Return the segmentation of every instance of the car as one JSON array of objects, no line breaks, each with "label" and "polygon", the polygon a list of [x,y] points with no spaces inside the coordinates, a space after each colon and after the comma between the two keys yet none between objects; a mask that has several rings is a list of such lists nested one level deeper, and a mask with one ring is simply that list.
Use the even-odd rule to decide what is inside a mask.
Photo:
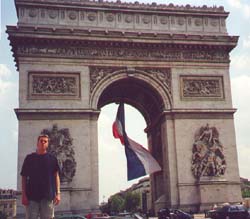
[{"label": "car", "polygon": [[217,209],[216,208],[214,215],[210,218],[215,219],[247,219],[249,216],[249,214],[246,208],[242,205],[226,205],[221,207]]},{"label": "car", "polygon": [[158,219],[168,219],[172,218],[177,219],[193,219],[193,215],[187,213],[179,209],[173,209],[163,208],[158,211]]},{"label": "car", "polygon": [[67,214],[63,214],[65,215],[59,215],[54,218],[56,219],[86,219],[86,217],[79,215]]},{"label": "car", "polygon": [[110,219],[110,217],[107,213],[95,212],[91,212],[86,215],[84,216],[88,219]]},{"label": "car", "polygon": [[216,214],[216,210],[214,209],[210,210],[209,210],[205,212],[205,218],[213,218]]},{"label": "car", "polygon": [[122,212],[120,213],[116,216],[120,217],[133,218],[133,216],[134,218],[133,213],[129,212]]},{"label": "car", "polygon": [[92,216],[93,219],[108,219],[111,217],[106,213],[93,213]]},{"label": "car", "polygon": [[181,219],[193,219],[193,215],[187,213],[181,210],[177,209],[173,210],[173,212],[174,218]]},{"label": "car", "polygon": [[161,208],[163,209],[159,209],[158,214],[158,219],[166,219],[170,218],[170,209],[166,208]]}]

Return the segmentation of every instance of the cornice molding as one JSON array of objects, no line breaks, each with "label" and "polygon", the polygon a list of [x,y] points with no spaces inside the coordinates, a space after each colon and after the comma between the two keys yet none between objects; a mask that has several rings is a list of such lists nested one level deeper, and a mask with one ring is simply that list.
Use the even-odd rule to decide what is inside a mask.
[{"label": "cornice molding", "polygon": [[66,120],[83,119],[87,119],[91,118],[93,120],[97,120],[100,113],[100,111],[99,110],[85,109],[52,109],[54,108],[48,109],[50,108],[44,109],[35,109],[17,108],[19,109],[15,109],[15,112],[17,117],[19,121],[24,120],[45,120],[56,119],[61,120],[68,119]]},{"label": "cornice molding", "polygon": [[83,28],[98,28],[104,30],[108,29],[124,31],[124,30],[139,31],[143,32],[144,30],[151,31],[177,33],[195,33],[206,34],[227,35],[226,20],[228,13],[224,11],[223,7],[209,7],[205,6],[199,7],[191,7],[190,5],[182,6],[176,6],[172,4],[167,5],[154,3],[150,4],[139,4],[138,2],[130,3],[115,2],[95,1],[69,1],[71,0],[65,1],[38,0],[34,1],[28,0],[17,0],[16,5],[18,17],[18,26],[23,26],[30,25],[36,27],[40,25],[54,28],[57,27],[65,27],[82,29]]},{"label": "cornice molding", "polygon": [[236,109],[172,109],[170,110],[166,110],[162,113],[161,118],[172,119],[176,120],[177,119],[233,119],[233,116],[236,111]]},{"label": "cornice molding", "polygon": [[227,119],[231,120],[234,118],[234,114],[237,110],[233,108],[224,108],[220,109],[204,108],[191,109],[183,108],[174,108],[172,109],[164,110],[159,117],[155,118],[155,119],[145,130],[146,133],[149,132],[156,127],[157,124],[166,120],[186,120],[184,119],[193,120],[201,120],[216,119],[220,120],[223,119]]},{"label": "cornice molding", "polygon": [[29,0],[15,0],[16,7],[23,6],[39,5],[42,6],[65,7],[96,7],[101,8],[99,7],[106,8],[119,9],[140,10],[167,11],[172,12],[170,11],[176,12],[176,11],[189,13],[192,12],[199,13],[197,12],[206,13],[216,13],[225,16],[229,15],[227,11],[226,13],[223,6],[216,7],[218,6],[209,7],[205,5],[196,7],[197,6],[192,6],[188,4],[186,5],[174,5],[173,3],[167,4],[158,4],[154,2],[145,4],[146,3],[140,3],[136,1],[134,2],[123,2],[120,0],[113,2],[101,0],[96,1],[88,0],[45,0],[47,1],[41,0],[35,0],[37,1]]},{"label": "cornice molding", "polygon": [[[87,39],[91,41],[97,40],[108,41],[112,40],[115,41],[122,41],[124,42],[133,40],[133,42],[139,42],[143,40],[151,40],[151,43],[155,43],[160,42],[163,44],[169,43],[173,44],[177,42],[184,44],[199,44],[222,45],[227,45],[236,46],[239,36],[220,35],[212,34],[211,35],[182,33],[175,33],[175,34],[166,32],[164,33],[153,31],[126,31],[106,29],[105,30],[96,28],[93,29],[89,28],[85,29],[81,29],[66,27],[57,27],[49,28],[51,27],[33,26],[8,26],[6,31],[10,37],[14,36],[22,38],[26,37],[27,39],[32,38],[42,39],[49,40],[58,39],[73,40],[71,41]],[[164,39],[164,43],[160,41]]]},{"label": "cornice molding", "polygon": [[88,59],[135,60],[142,60],[176,62],[193,62],[216,63],[229,63],[229,53],[237,44],[238,36],[207,36],[179,34],[158,34],[145,32],[141,33],[128,32],[124,33],[119,31],[85,30],[53,29],[47,28],[19,27],[8,26],[7,31],[17,65],[20,57],[41,57],[79,59]]}]

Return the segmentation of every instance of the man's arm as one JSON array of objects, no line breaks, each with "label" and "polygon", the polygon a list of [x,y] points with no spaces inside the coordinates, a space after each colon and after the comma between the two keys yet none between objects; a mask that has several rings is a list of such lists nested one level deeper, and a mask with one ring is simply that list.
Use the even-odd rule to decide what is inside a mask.
[{"label": "man's arm", "polygon": [[26,206],[29,204],[28,199],[26,193],[26,177],[24,176],[22,176],[22,204]]},{"label": "man's arm", "polygon": [[58,170],[55,174],[56,189],[56,195],[54,200],[54,204],[57,205],[58,205],[61,199],[60,196],[60,179]]}]

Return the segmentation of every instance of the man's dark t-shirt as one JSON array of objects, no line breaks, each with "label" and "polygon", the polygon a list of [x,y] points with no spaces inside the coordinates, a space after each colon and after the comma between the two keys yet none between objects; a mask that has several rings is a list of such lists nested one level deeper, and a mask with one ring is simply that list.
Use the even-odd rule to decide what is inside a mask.
[{"label": "man's dark t-shirt", "polygon": [[55,174],[58,170],[59,173],[59,167],[57,159],[52,155],[48,153],[40,155],[36,153],[32,153],[32,154],[27,155],[24,161],[21,172],[21,175],[26,177],[27,181],[26,182],[26,193],[28,200],[39,201],[43,199],[52,200],[54,199],[56,193],[56,189]]}]

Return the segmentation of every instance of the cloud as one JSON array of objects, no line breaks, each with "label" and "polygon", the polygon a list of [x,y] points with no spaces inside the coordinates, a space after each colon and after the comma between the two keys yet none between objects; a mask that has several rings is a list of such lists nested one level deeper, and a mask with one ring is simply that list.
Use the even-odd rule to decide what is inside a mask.
[{"label": "cloud", "polygon": [[249,161],[250,147],[248,146],[239,145],[237,146],[238,156],[239,169],[240,175],[241,177],[250,179],[249,166]]},{"label": "cloud", "polygon": [[11,72],[6,65],[2,64],[0,64],[0,76],[1,78],[4,77],[12,75],[11,74]]},{"label": "cloud", "polygon": [[[5,188],[16,188],[16,175],[17,159],[16,161],[17,155],[17,122],[15,114],[13,110],[17,105],[17,99],[18,91],[16,82],[11,80],[12,73],[6,65],[0,63],[0,101],[1,105],[0,110],[0,120],[3,128],[1,130],[1,135],[5,137],[1,139],[0,150],[4,152],[0,154],[1,165],[5,165],[6,168],[0,168],[0,176],[5,176],[1,181],[1,186]],[[8,154],[8,156],[5,155]]]},{"label": "cloud", "polygon": [[250,4],[240,0],[227,0],[230,6],[234,8],[242,11],[244,16],[246,17],[244,18],[250,18]]},{"label": "cloud", "polygon": [[249,50],[250,46],[250,34],[247,38],[243,39],[243,46],[244,48],[248,48]]},{"label": "cloud", "polygon": [[[103,201],[104,196],[106,200],[110,195],[114,194],[124,188],[124,182],[126,182],[126,163],[124,149],[120,143],[118,139],[114,139],[112,135],[112,122],[109,116],[104,111],[100,115],[98,122],[98,130],[99,136],[98,134],[99,150],[99,177],[100,181],[99,186],[100,191],[99,195],[100,201]],[[113,182],[111,187],[110,182]]]},{"label": "cloud", "polygon": [[[127,188],[140,179],[137,179],[127,182],[127,169],[126,158],[124,150],[124,146],[122,146],[119,140],[114,138],[112,134],[112,127],[113,121],[116,115],[117,105],[115,104],[109,104],[101,109],[101,113],[98,120],[98,127],[99,161],[99,177],[100,181],[99,186],[99,197],[100,201],[107,200],[111,195],[116,193]],[[130,131],[131,135],[129,134],[130,137],[143,144],[147,141],[146,134],[142,131],[145,127],[145,121],[140,113],[134,108],[128,105],[125,105],[126,121],[127,121],[126,126],[127,131]],[[136,123],[132,122],[128,121],[135,121],[136,119]],[[131,136],[133,132],[134,136]],[[111,184],[112,181],[112,186],[110,186]]]},{"label": "cloud", "polygon": [[0,94],[1,96],[5,95],[7,90],[10,89],[13,84],[8,80],[9,76],[11,75],[11,71],[8,69],[6,65],[2,64],[0,64]]},{"label": "cloud", "polygon": [[242,4],[240,0],[228,0],[229,5],[235,8],[240,9],[242,6]]},{"label": "cloud", "polygon": [[250,126],[250,106],[249,102],[250,98],[250,93],[249,89],[250,85],[250,76],[246,75],[241,75],[241,76],[233,78],[232,79],[232,91],[233,105],[238,109],[235,115],[235,121],[236,139],[237,143],[238,159],[240,172],[240,176],[250,178],[249,166],[250,142],[249,134]]},{"label": "cloud", "polygon": [[248,71],[249,72],[250,55],[250,53],[248,51],[244,52],[242,51],[240,54],[232,55],[231,60],[231,69],[233,69],[233,71],[238,71],[234,73],[240,74],[238,73],[241,73],[239,71],[243,72],[245,75]]},{"label": "cloud", "polygon": [[243,6],[243,10],[245,17],[250,18],[250,5],[244,4]]},{"label": "cloud", "polygon": [[250,75],[243,75],[236,77],[232,78],[232,88],[233,104],[241,111],[245,112],[249,112],[250,110],[250,106],[249,101],[245,101],[248,100],[250,100],[250,93],[249,89],[250,85]]}]

